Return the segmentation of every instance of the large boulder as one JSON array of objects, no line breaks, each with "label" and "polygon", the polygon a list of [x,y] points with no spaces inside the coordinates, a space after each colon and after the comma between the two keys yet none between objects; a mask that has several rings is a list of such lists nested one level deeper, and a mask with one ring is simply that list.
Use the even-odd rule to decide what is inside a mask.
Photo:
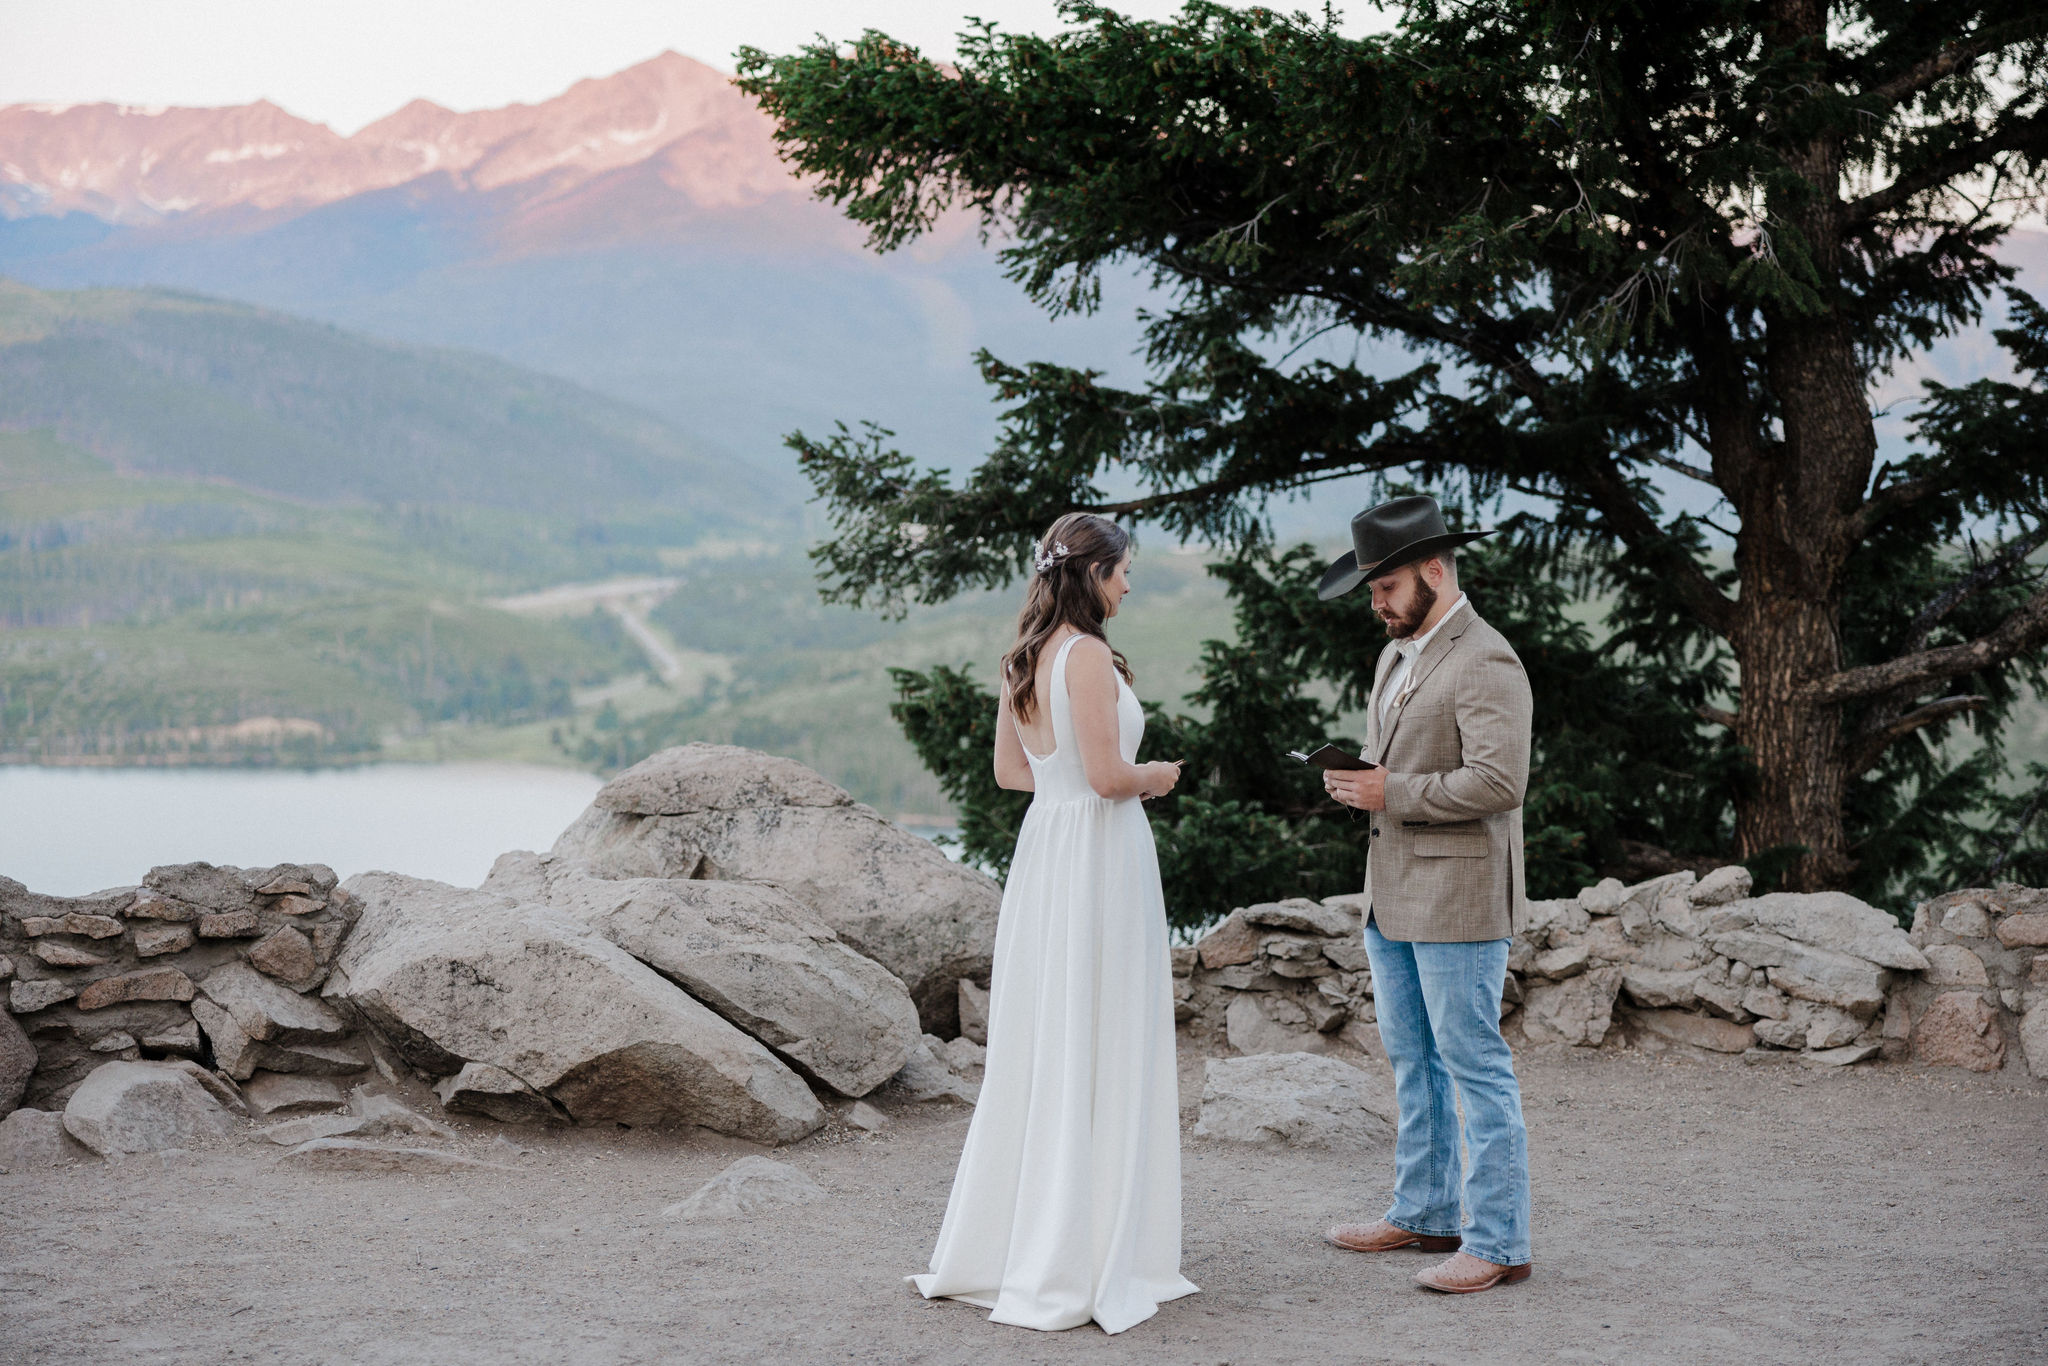
[{"label": "large boulder", "polygon": [[1834,891],[1814,893],[1774,893],[1752,899],[1733,901],[1716,909],[1712,917],[1715,930],[1733,929],[1739,921],[1784,938],[1856,957],[1885,968],[1924,972],[1929,963],[1892,916],[1846,893]]},{"label": "large boulder", "polygon": [[[1870,1019],[1883,1005],[1890,972],[1866,958],[1786,937],[1766,929],[1732,929],[1710,936],[1709,943],[1716,953],[1754,968],[1768,968],[1770,984],[1791,996],[1842,1009],[1862,1019]],[[1926,960],[1914,951],[1923,968]]]},{"label": "large boulder", "polygon": [[766,1049],[619,947],[565,913],[486,892],[388,873],[366,873],[349,880],[347,890],[361,902],[361,918],[336,961],[324,993],[380,1032],[410,1064],[434,1075],[459,1073],[467,1062],[488,1062],[553,1100],[581,1123],[609,1120],[638,1125],[698,1125],[763,1142],[789,1142],[821,1127],[826,1112],[804,1082]]},{"label": "large boulder", "polygon": [[1227,1141],[1332,1148],[1378,1147],[1391,1143],[1398,1117],[1391,1088],[1363,1069],[1330,1057],[1301,1053],[1275,1053],[1236,1058],[1211,1059],[1206,1063],[1205,1082],[1195,1137]]},{"label": "large boulder", "polygon": [[889,969],[908,986],[925,1030],[948,1038],[957,1034],[957,980],[988,980],[1002,890],[991,878],[951,860],[931,843],[903,831],[799,763],[737,747],[691,744],[662,751],[618,775],[552,847],[557,856],[586,860],[604,877],[705,879],[767,883],[782,889],[824,920],[851,948]]},{"label": "large boulder", "polygon": [[483,888],[562,910],[686,989],[689,993],[809,1075],[846,1097],[864,1096],[902,1068],[920,1036],[918,1012],[904,984],[884,967],[850,949],[822,920],[777,888],[758,884],[674,879],[604,879],[574,860],[516,852],[500,858]]},{"label": "large boulder", "polygon": [[103,1157],[116,1158],[130,1154],[186,1147],[203,1140],[222,1137],[234,1131],[237,1123],[212,1092],[191,1075],[193,1070],[174,1063],[115,1061],[98,1067],[72,1095],[64,1111],[64,1127],[73,1137]]}]

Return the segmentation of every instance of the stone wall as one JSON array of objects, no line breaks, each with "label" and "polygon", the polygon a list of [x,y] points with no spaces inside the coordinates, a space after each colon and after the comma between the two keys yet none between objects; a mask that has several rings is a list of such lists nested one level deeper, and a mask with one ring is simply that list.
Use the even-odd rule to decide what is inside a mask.
[{"label": "stone wall", "polygon": [[1894,994],[1890,1002],[1887,1032],[1910,1041],[1913,1055],[1923,1061],[1983,1071],[2026,1065],[2035,1077],[2048,1077],[2048,891],[2007,884],[1990,889],[1964,889],[1922,903],[1916,910],[1909,938],[1929,961],[1929,968]]},{"label": "stone wall", "polygon": [[142,885],[76,898],[44,896],[0,878],[0,973],[10,1009],[0,1015],[0,1118],[21,1115],[8,1134],[52,1136],[50,1115],[97,1152],[116,1148],[106,1116],[160,1103],[198,1116],[314,1076],[320,1101],[339,1103],[343,1080],[373,1068],[393,1084],[408,1070],[449,1109],[511,1120],[700,1127],[767,1142],[792,1141],[824,1125],[833,1107],[895,1081],[914,1094],[972,1096],[973,1045],[958,1045],[957,981],[987,984],[1001,892],[996,883],[887,821],[797,762],[729,746],[689,745],[661,752],[616,777],[550,853],[509,852],[474,890],[383,872],[361,873],[341,888],[327,867],[219,868],[200,863],[153,869]]},{"label": "stone wall", "polygon": [[326,866],[290,864],[252,870],[195,863],[153,868],[141,884],[74,898],[43,895],[0,877],[0,973],[13,1023],[34,1047],[33,1069],[11,1101],[0,1083],[0,1110],[21,1102],[40,1108],[60,1107],[94,1068],[113,1060],[203,1058],[238,1082],[258,1070],[346,1075],[370,1067],[370,1056],[344,1020],[320,1002],[317,993],[356,913]]},{"label": "stone wall", "polygon": [[[2048,1077],[2048,893],[2014,886],[1952,893],[1920,906],[1910,935],[1891,915],[1844,893],[1752,895],[1747,871],[1728,866],[1701,878],[1685,871],[1626,887],[1611,879],[1568,899],[1533,903],[1528,923],[1512,944],[1502,1009],[1504,1030],[1516,1045],[1679,1044],[1732,1054],[1794,1054],[1837,1065],[1884,1057]],[[1234,911],[1194,947],[1175,950],[1177,1017],[1186,1028],[1210,1033],[1237,1053],[1378,1051],[1371,977],[1361,941],[1359,897],[1263,903]]]}]

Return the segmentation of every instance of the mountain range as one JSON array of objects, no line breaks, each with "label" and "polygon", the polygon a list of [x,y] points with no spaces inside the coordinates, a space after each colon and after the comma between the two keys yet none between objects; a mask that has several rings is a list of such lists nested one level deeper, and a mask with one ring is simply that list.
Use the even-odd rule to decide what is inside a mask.
[{"label": "mountain range", "polygon": [[910,250],[877,257],[836,210],[817,202],[777,157],[769,120],[716,69],[671,52],[537,104],[458,114],[420,99],[347,137],[266,103],[219,109],[143,108],[112,104],[0,108],[0,273],[48,288],[166,286],[266,305],[398,340],[486,351],[643,406],[749,459],[787,465],[779,443],[789,429],[871,418],[900,429],[911,448],[959,466],[984,452],[996,420],[970,358],[977,345],[1019,358],[1050,357],[1124,368],[1138,335],[1129,310],[1051,325],[1008,283],[964,216]]}]

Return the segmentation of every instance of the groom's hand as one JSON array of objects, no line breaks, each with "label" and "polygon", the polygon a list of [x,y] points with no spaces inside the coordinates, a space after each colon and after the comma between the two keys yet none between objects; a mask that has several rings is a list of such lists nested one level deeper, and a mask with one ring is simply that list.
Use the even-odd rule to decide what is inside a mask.
[{"label": "groom's hand", "polygon": [[1343,805],[1369,811],[1383,811],[1385,807],[1385,772],[1384,767],[1358,771],[1344,771],[1326,770],[1323,776],[1326,792]]}]

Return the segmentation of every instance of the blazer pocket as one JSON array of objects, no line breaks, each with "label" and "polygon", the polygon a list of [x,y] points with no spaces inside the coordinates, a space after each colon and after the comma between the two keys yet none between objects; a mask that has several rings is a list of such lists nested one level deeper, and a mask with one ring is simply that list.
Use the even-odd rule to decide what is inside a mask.
[{"label": "blazer pocket", "polygon": [[1489,842],[1485,835],[1427,831],[1418,833],[1412,838],[1411,849],[1416,857],[1485,857],[1490,853]]}]

